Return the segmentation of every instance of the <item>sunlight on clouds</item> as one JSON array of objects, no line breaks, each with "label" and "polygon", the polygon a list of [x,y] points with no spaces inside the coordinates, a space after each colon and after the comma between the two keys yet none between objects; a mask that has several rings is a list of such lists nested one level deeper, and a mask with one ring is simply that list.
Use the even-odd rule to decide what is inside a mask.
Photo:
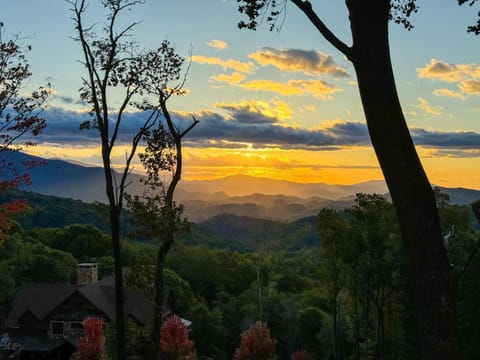
[{"label": "sunlight on clouds", "polygon": [[261,50],[249,55],[250,58],[256,61],[262,66],[266,66],[270,65],[274,66],[283,72],[298,72],[315,75],[330,75],[338,77],[345,77],[349,76],[346,69],[336,64],[331,56],[317,51],[309,51],[298,49],[277,49],[266,47]]},{"label": "sunlight on clouds", "polygon": [[214,40],[216,39],[207,42],[208,47],[209,46],[216,49],[221,50],[227,49],[228,47],[227,43],[221,40]]},{"label": "sunlight on clouds", "polygon": [[[299,150],[263,149],[224,149],[212,147],[207,149],[185,148],[185,165],[184,180],[201,180],[218,178],[235,174],[245,174],[304,183],[321,182],[332,184],[350,184],[377,179],[383,179],[381,171],[378,167],[375,155],[371,147],[358,147],[327,152]],[[430,180],[434,184],[442,186],[460,186],[470,188],[478,188],[478,150],[474,150],[477,156],[453,157],[438,151],[419,147],[419,152]]]},{"label": "sunlight on clouds", "polygon": [[292,85],[288,83],[282,83],[274,81],[268,80],[253,80],[255,81],[250,81],[239,85],[248,90],[262,91],[266,91],[278,93],[282,95],[296,95],[298,96],[304,93],[302,89],[298,87]]},{"label": "sunlight on clouds", "polygon": [[[249,143],[237,143],[214,140],[209,148],[200,148],[184,147],[184,166],[183,179],[188,180],[201,180],[218,178],[236,174],[245,174],[304,183],[321,182],[332,184],[350,184],[383,178],[374,153],[371,147],[354,147],[331,151],[287,150],[276,148],[253,148]],[[480,154],[478,149],[452,149],[448,150],[417,147],[421,158],[431,182],[436,185],[474,188],[478,188],[478,158]],[[100,148],[96,146],[86,147],[52,144],[41,144],[28,149],[28,153],[47,158],[72,159],[83,164],[101,166]],[[127,147],[119,148],[113,155],[118,170],[123,164]],[[142,172],[142,168],[137,159],[133,165],[135,172]]]},{"label": "sunlight on clouds", "polygon": [[429,64],[423,68],[417,69],[419,78],[426,78],[435,79],[447,82],[457,83],[460,93],[445,89],[438,89],[434,90],[434,95],[441,96],[446,96],[458,98],[463,98],[463,95],[476,95],[480,94],[480,65],[474,64],[451,64],[434,59],[432,59]]},{"label": "sunlight on clouds", "polygon": [[480,93],[480,81],[474,80],[467,80],[460,82],[459,87],[462,93],[463,93],[471,95],[479,95]]},{"label": "sunlight on clouds", "polygon": [[240,148],[227,150],[217,148],[199,149],[185,148],[185,174],[184,179],[191,180],[209,179],[222,177],[234,174],[246,174],[305,183],[312,182],[342,183],[347,184],[374,179],[381,179],[381,174],[376,164],[375,156],[370,148],[357,148],[353,150],[333,151],[328,153],[299,150],[293,150]]},{"label": "sunlight on clouds", "polygon": [[416,69],[420,79],[421,78],[425,78],[436,79],[441,80],[447,82],[458,82],[465,79],[470,78],[480,78],[480,65],[472,64],[451,64],[435,59],[431,59],[429,64],[422,68]]},{"label": "sunlight on clouds", "polygon": [[293,95],[297,96],[306,95],[310,95],[323,100],[329,100],[333,99],[331,95],[344,90],[328,84],[320,80],[290,80],[286,83],[282,83],[269,80],[255,80],[239,84],[242,87],[251,90],[275,92],[282,95]]},{"label": "sunlight on clouds", "polygon": [[433,95],[438,96],[445,96],[455,98],[464,98],[464,97],[461,93],[445,88],[438,88],[433,91]]},{"label": "sunlight on clouds", "polygon": [[237,72],[235,72],[229,75],[227,74],[220,74],[212,76],[211,79],[218,82],[223,82],[227,83],[231,85],[235,85],[240,83],[245,79],[245,75],[242,74]]},{"label": "sunlight on clouds", "polygon": [[283,120],[290,119],[292,115],[292,111],[289,106],[285,103],[281,101],[274,101],[270,103],[265,101],[257,100],[250,101],[244,101],[236,103],[215,103],[214,106],[218,108],[236,112],[241,111],[246,111],[252,113],[257,113],[261,114],[266,117],[274,119],[272,122],[275,122],[275,120]]},{"label": "sunlight on clouds", "polygon": [[462,187],[475,189],[479,189],[478,160],[479,153],[476,157],[459,157],[457,156],[453,157],[437,152],[430,152],[428,156],[423,156],[423,152],[420,151],[423,165],[432,184],[449,187]]},{"label": "sunlight on clouds", "polygon": [[437,116],[442,114],[444,109],[440,106],[436,107],[429,105],[426,99],[420,97],[419,99],[418,97],[418,104],[417,106],[425,112],[432,115],[436,115]]},{"label": "sunlight on clouds", "polygon": [[327,83],[320,80],[292,80],[288,82],[294,86],[299,86],[304,90],[305,94],[309,94],[317,98],[322,99],[332,99],[331,95],[335,94],[335,93],[343,91],[343,89],[333,86]]},{"label": "sunlight on clouds", "polygon": [[254,65],[250,62],[248,63],[244,63],[234,59],[224,60],[219,58],[213,57],[208,57],[201,55],[192,55],[192,62],[199,63],[199,64],[216,65],[221,67],[224,69],[230,69],[238,72],[250,74],[253,70]]}]

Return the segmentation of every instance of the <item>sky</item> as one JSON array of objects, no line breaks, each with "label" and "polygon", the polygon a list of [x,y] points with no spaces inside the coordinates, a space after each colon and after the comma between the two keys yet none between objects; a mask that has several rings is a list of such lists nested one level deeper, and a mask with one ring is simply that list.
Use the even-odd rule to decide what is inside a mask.
[{"label": "sky", "polygon": [[[184,180],[212,179],[237,174],[244,174],[307,183],[350,184],[383,178],[370,142],[360,101],[354,72],[350,63],[320,35],[293,4],[287,4],[286,15],[279,30],[269,31],[267,24],[261,24],[256,31],[238,30],[237,23],[244,18],[238,13],[236,0],[181,0],[169,1],[148,0],[120,17],[121,27],[136,21],[131,36],[144,48],[155,48],[167,39],[190,65],[184,87],[186,95],[169,100],[168,106],[181,126],[189,126],[193,116],[201,122],[184,138]],[[390,24],[390,43],[397,88],[410,131],[430,181],[438,186],[480,188],[480,36],[466,33],[466,27],[475,23],[479,7],[459,6],[455,0],[418,0],[419,12],[411,17],[415,29],[408,31],[396,24]],[[88,118],[88,106],[80,101],[79,90],[84,72],[80,44],[74,41],[75,31],[69,2],[62,0],[0,0],[1,8],[0,20],[4,23],[4,38],[16,36],[33,48],[27,53],[33,75],[28,86],[35,87],[50,82],[53,90],[44,113],[48,126],[29,153],[48,158],[57,158],[95,165],[101,164],[98,134],[94,131],[78,130],[79,124]],[[323,21],[347,44],[351,44],[347,12],[343,0],[311,1]],[[119,145],[112,155],[119,166],[123,161],[129,137],[141,119],[142,113],[132,111],[127,116]],[[105,14],[98,0],[92,0],[83,19],[100,33]],[[112,109],[120,103],[116,93],[112,92]],[[135,171],[141,171],[141,165],[135,164]]]}]

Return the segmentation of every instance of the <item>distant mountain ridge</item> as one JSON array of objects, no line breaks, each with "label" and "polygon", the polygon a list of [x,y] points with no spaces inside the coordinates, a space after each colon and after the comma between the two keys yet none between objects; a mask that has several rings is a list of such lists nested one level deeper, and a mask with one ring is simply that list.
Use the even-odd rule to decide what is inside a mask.
[{"label": "distant mountain ridge", "polygon": [[256,193],[266,195],[283,195],[296,197],[306,199],[316,196],[331,200],[336,200],[346,196],[360,192],[373,193],[371,192],[385,193],[387,190],[384,180],[374,180],[357,184],[347,185],[331,185],[323,183],[301,183],[246,175],[236,174],[213,180],[189,181],[183,181],[183,187],[193,192],[206,192],[210,193],[221,190],[230,196],[244,196]]},{"label": "distant mountain ridge", "polygon": [[[387,194],[387,189],[384,181],[377,180],[351,185],[330,185],[322,183],[314,183],[308,184],[248,176],[239,174],[219,179],[198,181],[182,180],[176,192],[176,201],[184,205],[187,217],[194,222],[202,222],[222,214],[229,214],[264,219],[281,219],[291,221],[314,215],[323,207],[341,208],[351,205],[355,194],[361,192]],[[43,194],[81,200],[85,202],[106,201],[103,169],[60,160],[47,160],[46,164],[29,170],[33,184],[23,189]],[[452,202],[461,205],[468,204],[480,198],[480,191],[461,188],[440,188],[450,196]],[[131,173],[129,179],[131,184],[127,190],[132,194],[142,194],[141,175]],[[18,162],[39,159],[23,153],[10,153],[10,159]]]}]

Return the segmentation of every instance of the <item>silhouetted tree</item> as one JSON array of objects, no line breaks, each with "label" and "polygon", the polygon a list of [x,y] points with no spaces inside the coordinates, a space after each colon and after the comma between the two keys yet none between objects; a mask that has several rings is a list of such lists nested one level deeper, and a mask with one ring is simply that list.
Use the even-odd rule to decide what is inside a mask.
[{"label": "silhouetted tree", "polygon": [[[147,90],[158,102],[158,106],[144,103],[147,108],[153,108],[163,116],[164,121],[158,123],[157,127],[144,134],[143,138],[146,143],[145,151],[139,155],[141,161],[146,171],[147,177],[143,181],[145,188],[143,196],[125,196],[132,212],[134,221],[139,227],[142,234],[152,239],[157,239],[160,243],[157,254],[154,287],[154,319],[152,333],[152,340],[156,348],[156,353],[160,354],[158,349],[164,302],[164,275],[165,263],[168,253],[175,241],[176,235],[187,227],[187,222],[182,218],[183,208],[174,202],[174,196],[175,190],[181,178],[183,165],[182,148],[182,139],[200,122],[193,117],[193,122],[182,128],[179,120],[174,119],[167,106],[167,101],[173,96],[184,95],[183,88],[185,77],[174,86],[168,84],[172,81],[180,80],[180,73],[184,59],[177,55],[168,42],[164,42],[162,53],[149,53],[147,69],[145,75],[152,80],[152,85]],[[160,78],[154,71],[148,71],[162,65],[163,72]]]},{"label": "silhouetted tree", "polygon": [[[413,28],[408,18],[417,11],[416,0],[345,0],[352,38],[352,45],[347,45],[330,30],[315,11],[310,0],[238,0],[240,12],[245,14],[249,20],[238,23],[240,28],[256,29],[259,19],[266,19],[274,29],[277,20],[282,19],[288,2],[293,3],[306,17],[325,39],[351,61],[355,69],[361,99],[372,143],[396,209],[413,279],[422,332],[422,352],[424,357],[430,359],[457,359],[456,306],[456,278],[445,251],[438,213],[433,192],[417,153],[408,129],[398,96],[390,56],[388,27],[389,19],[409,29]],[[459,3],[467,2],[473,4],[476,0],[469,1],[459,0]],[[478,31],[478,27],[471,27],[470,31]]]},{"label": "silhouetted tree", "polygon": [[[101,3],[108,13],[102,36],[95,35],[93,26],[85,26],[83,21],[87,6],[87,0],[70,0],[71,9],[74,14],[73,18],[84,57],[83,63],[87,71],[80,92],[81,98],[91,106],[91,119],[81,124],[81,129],[96,129],[99,134],[108,202],[115,276],[116,326],[116,336],[117,356],[119,360],[125,360],[125,328],[121,252],[120,215],[122,211],[126,187],[128,186],[128,175],[139,144],[147,137],[154,135],[164,109],[166,97],[181,93],[181,89],[166,86],[170,80],[180,80],[180,68],[182,61],[174,52],[168,41],[164,41],[159,48],[147,51],[140,49],[137,43],[131,40],[131,31],[137,23],[132,23],[118,29],[119,16],[122,11],[131,10],[135,5],[142,4],[144,0],[105,0]],[[130,125],[130,145],[126,152],[124,164],[119,173],[113,170],[112,153],[118,142],[129,110],[133,110],[143,117],[139,125]],[[116,102],[120,104],[117,108],[113,107]],[[159,91],[163,91],[164,97],[160,96]],[[151,98],[157,100],[152,103]]]}]

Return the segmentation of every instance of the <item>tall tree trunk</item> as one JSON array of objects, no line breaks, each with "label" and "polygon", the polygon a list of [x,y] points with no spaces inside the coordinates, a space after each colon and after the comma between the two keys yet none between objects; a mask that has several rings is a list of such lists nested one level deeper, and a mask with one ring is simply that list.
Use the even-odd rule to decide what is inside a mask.
[{"label": "tall tree trunk", "polygon": [[165,269],[166,257],[173,242],[173,233],[165,234],[165,238],[157,253],[157,262],[156,266],[154,291],[155,295],[154,302],[154,314],[152,334],[152,339],[154,346],[154,355],[153,359],[161,359],[160,343],[161,333],[161,328],[163,320],[163,315],[165,310],[164,305],[165,287],[163,274]]},{"label": "tall tree trunk", "polygon": [[158,359],[161,359],[160,343],[163,309],[164,285],[163,274],[167,255],[175,240],[175,235],[177,228],[174,199],[174,194],[177,186],[181,179],[183,165],[182,146],[182,138],[199,122],[193,117],[193,123],[181,132],[174,124],[166,105],[166,100],[165,95],[161,94],[159,100],[160,107],[165,118],[169,132],[175,143],[175,166],[173,170],[172,178],[168,186],[165,196],[164,205],[167,210],[165,222],[166,224],[163,235],[161,234],[162,243],[158,251],[157,260],[155,286],[154,320],[152,332],[152,337],[154,348],[153,352]]},{"label": "tall tree trunk", "polygon": [[116,360],[126,360],[125,316],[124,305],[124,299],[123,278],[121,256],[120,227],[120,214],[121,208],[117,206],[114,182],[113,178],[114,174],[111,168],[110,159],[108,152],[108,144],[102,139],[102,148],[104,167],[104,172],[106,184],[106,192],[109,203],[110,215],[111,240],[112,244],[112,253],[114,261],[114,275],[115,321],[116,334],[115,338],[116,342]]},{"label": "tall tree trunk", "polygon": [[422,335],[423,357],[427,359],[457,359],[456,327],[455,277],[448,261],[442,238],[434,194],[418,157],[404,118],[396,89],[391,63],[388,39],[388,18],[390,1],[384,0],[355,1],[346,0],[349,10],[353,40],[351,60],[355,68],[361,98],[373,146],[388,186],[398,217],[403,239],[409,260],[409,267],[414,283]]}]

